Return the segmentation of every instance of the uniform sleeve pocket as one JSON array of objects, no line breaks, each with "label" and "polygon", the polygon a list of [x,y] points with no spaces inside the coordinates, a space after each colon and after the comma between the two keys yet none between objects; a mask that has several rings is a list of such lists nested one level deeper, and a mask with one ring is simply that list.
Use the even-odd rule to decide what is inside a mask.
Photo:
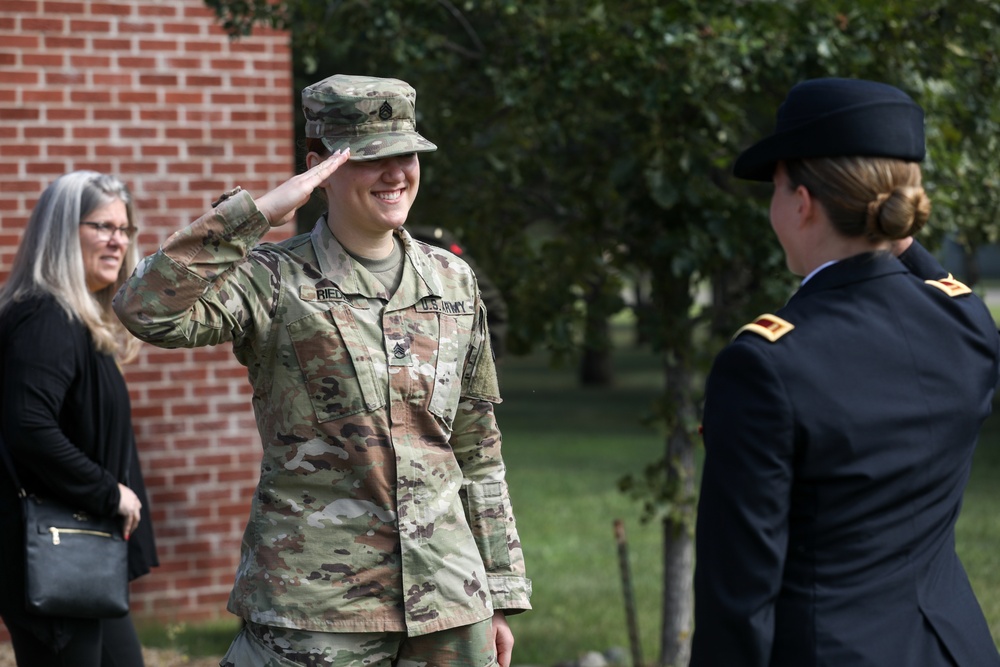
[{"label": "uniform sleeve pocket", "polygon": [[375,383],[376,375],[370,352],[364,343],[349,307],[335,307],[330,310],[306,316],[287,325],[288,334],[304,379],[305,386],[317,418],[321,422],[330,421],[382,407],[386,400]]},{"label": "uniform sleeve pocket", "polygon": [[469,483],[465,486],[466,502],[466,512],[473,535],[487,571],[508,567],[510,563],[507,530],[507,517],[511,515],[507,510],[504,495],[504,485],[498,481],[484,483]]}]

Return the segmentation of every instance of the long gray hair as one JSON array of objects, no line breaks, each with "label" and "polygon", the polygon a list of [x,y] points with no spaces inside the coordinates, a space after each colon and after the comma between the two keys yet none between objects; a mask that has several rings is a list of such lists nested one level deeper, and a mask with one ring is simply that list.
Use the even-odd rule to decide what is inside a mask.
[{"label": "long gray hair", "polygon": [[16,255],[8,281],[0,290],[0,316],[13,302],[46,294],[52,295],[72,319],[82,322],[89,330],[98,350],[115,356],[122,362],[134,359],[141,344],[127,332],[117,319],[112,309],[112,299],[119,288],[131,274],[139,258],[137,243],[127,245],[117,281],[92,295],[87,288],[80,239],[80,222],[93,211],[118,199],[125,204],[129,226],[136,227],[132,197],[124,183],[116,177],[93,171],[81,170],[65,174],[54,181],[43,191],[31,215]]}]

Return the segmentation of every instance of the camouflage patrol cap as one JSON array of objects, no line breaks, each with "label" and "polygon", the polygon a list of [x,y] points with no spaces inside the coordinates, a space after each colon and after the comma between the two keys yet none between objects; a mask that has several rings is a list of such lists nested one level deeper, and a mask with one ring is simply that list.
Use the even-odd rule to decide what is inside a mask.
[{"label": "camouflage patrol cap", "polygon": [[303,110],[306,120],[305,133],[307,138],[320,138],[332,153],[349,145],[351,152],[350,160],[373,160],[407,153],[433,151],[438,147],[416,132],[415,109],[415,90],[407,83],[397,79],[337,74],[309,86],[302,91]]}]

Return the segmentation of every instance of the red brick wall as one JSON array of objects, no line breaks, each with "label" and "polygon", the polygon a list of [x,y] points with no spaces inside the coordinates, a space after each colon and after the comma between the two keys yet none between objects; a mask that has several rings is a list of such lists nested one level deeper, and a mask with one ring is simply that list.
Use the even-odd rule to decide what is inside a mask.
[{"label": "red brick wall", "polygon": [[[264,31],[233,43],[215,26],[213,14],[198,0],[1,0],[0,5],[0,281],[8,274],[20,235],[39,193],[57,175],[83,167],[118,174],[128,183],[136,200],[141,230],[137,240],[144,255],[151,253],[166,236],[200,215],[217,195],[237,184],[259,194],[281,182],[293,172],[293,117],[288,34]],[[146,345],[139,360],[126,369],[142,463],[150,492],[161,567],[132,585],[135,616],[168,620],[196,620],[222,616],[238,558],[239,544],[257,474],[259,442],[249,404],[250,393],[244,368],[234,361],[228,345],[197,350],[159,350]]]}]

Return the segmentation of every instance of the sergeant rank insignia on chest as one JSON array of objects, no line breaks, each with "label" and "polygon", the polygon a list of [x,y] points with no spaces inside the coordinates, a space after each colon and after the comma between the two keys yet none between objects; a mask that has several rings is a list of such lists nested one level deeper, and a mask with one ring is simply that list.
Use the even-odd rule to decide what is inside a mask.
[{"label": "sergeant rank insignia on chest", "polygon": [[752,332],[764,338],[773,343],[786,334],[795,328],[794,325],[773,314],[763,314],[750,323],[743,326],[734,334],[733,340],[744,332]]}]

